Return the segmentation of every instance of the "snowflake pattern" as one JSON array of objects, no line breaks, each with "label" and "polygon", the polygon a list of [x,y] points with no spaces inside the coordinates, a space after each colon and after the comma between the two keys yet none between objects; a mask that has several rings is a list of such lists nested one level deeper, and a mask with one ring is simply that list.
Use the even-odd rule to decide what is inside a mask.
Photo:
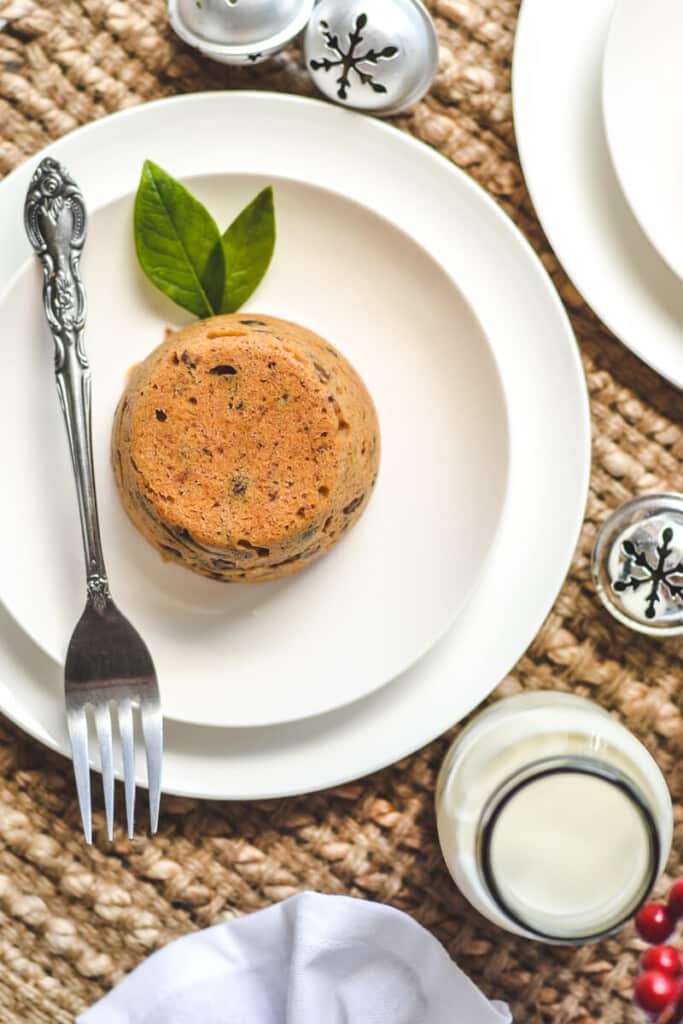
[{"label": "snowflake pattern", "polygon": [[363,54],[357,53],[357,49],[363,41],[362,30],[367,26],[368,19],[366,14],[360,14],[356,20],[354,28],[349,34],[347,52],[343,50],[338,35],[331,32],[328,22],[321,20],[320,26],[327,48],[337,55],[337,59],[324,58],[320,60],[311,60],[310,65],[312,70],[330,71],[335,68],[340,68],[341,74],[337,81],[337,95],[339,99],[346,100],[351,86],[351,72],[355,72],[361,84],[369,86],[376,93],[387,93],[386,87],[375,79],[373,74],[361,70],[358,65],[362,63],[376,65],[382,60],[391,60],[399,54],[398,47],[389,45],[381,50],[370,49]]},{"label": "snowflake pattern", "polygon": [[[645,571],[642,575],[634,575],[630,570],[627,579],[617,581],[612,584],[614,591],[621,593],[630,589],[636,592],[642,585],[650,583],[651,587],[646,599],[645,616],[649,619],[654,619],[656,615],[656,606],[661,599],[660,588],[665,588],[672,600],[683,599],[683,560],[667,567],[667,562],[673,552],[671,545],[674,530],[667,526],[661,533],[661,543],[656,546],[657,564],[653,567],[644,551],[639,550],[634,541],[626,540],[622,543],[622,549],[635,566]],[[675,576],[681,577],[681,584],[675,584],[671,578]]]}]

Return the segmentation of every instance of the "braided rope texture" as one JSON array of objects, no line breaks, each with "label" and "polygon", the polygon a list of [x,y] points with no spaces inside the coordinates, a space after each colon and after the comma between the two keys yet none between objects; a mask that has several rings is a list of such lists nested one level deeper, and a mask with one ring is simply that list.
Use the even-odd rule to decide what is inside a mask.
[{"label": "braided rope texture", "polygon": [[[6,1024],[66,1024],[157,948],[186,932],[255,910],[306,888],[379,900],[409,912],[441,940],[461,966],[487,994],[508,1000],[518,1022],[565,1024],[640,1022],[629,998],[641,948],[631,928],[601,944],[572,949],[541,946],[503,934],[472,911],[450,882],[438,850],[433,809],[435,776],[450,737],[441,738],[410,758],[359,782],[304,798],[244,804],[165,798],[161,834],[129,843],[119,830],[112,848],[105,842],[102,813],[96,813],[94,848],[83,846],[70,765],[0,719],[0,1019]],[[580,343],[592,406],[594,467],[585,523],[567,582],[538,637],[497,691],[498,696],[550,687],[585,695],[605,705],[644,741],[666,774],[675,802],[676,839],[662,893],[678,873],[683,824],[682,642],[642,639],[612,621],[598,603],[589,578],[590,551],[598,524],[624,500],[650,490],[683,490],[681,394],[640,363],[602,326],[564,276],[535,217],[520,171],[511,116],[510,73],[518,0],[430,0],[441,40],[440,70],[429,97],[395,122],[463,168],[498,201],[534,245],[567,307]],[[0,147],[0,174],[5,174],[50,141],[91,119],[159,97],[196,90],[247,87],[314,93],[296,46],[261,67],[237,70],[203,62],[172,36],[162,0],[0,0]]]}]

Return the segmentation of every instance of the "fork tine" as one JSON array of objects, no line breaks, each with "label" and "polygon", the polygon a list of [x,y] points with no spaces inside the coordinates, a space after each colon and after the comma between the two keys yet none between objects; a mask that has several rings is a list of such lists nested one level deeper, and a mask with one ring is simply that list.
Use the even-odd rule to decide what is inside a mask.
[{"label": "fork tine", "polygon": [[110,842],[113,838],[114,791],[112,725],[109,703],[100,703],[95,706],[95,722],[99,746],[108,838]]},{"label": "fork tine", "polygon": [[72,751],[72,757],[79,804],[86,844],[92,844],[92,832],[90,778],[88,743],[88,727],[85,707],[72,707],[67,708],[67,722]]},{"label": "fork tine", "polygon": [[136,787],[135,782],[134,725],[133,721],[132,704],[130,698],[122,698],[118,704],[118,720],[122,752],[128,837],[132,840],[134,833],[134,820]]},{"label": "fork tine", "polygon": [[90,775],[88,745],[88,728],[85,707],[67,707],[67,722],[71,745],[73,765],[79,804],[86,844],[92,844],[91,796],[90,791]]},{"label": "fork tine", "polygon": [[153,835],[158,830],[159,809],[160,801],[163,730],[161,708],[158,700],[142,701],[141,714],[146,756],[149,794],[150,826],[150,831]]}]

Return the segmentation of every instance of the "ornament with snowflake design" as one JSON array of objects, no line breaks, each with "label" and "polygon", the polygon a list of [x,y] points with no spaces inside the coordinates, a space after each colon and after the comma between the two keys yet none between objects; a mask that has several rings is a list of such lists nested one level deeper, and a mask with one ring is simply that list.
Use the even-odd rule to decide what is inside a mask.
[{"label": "ornament with snowflake design", "polygon": [[420,0],[379,0],[345,3],[340,0],[321,0],[307,28],[305,40],[306,63],[313,80],[321,92],[336,102],[381,115],[395,113],[417,102],[429,87],[438,63],[438,41],[432,19]]}]

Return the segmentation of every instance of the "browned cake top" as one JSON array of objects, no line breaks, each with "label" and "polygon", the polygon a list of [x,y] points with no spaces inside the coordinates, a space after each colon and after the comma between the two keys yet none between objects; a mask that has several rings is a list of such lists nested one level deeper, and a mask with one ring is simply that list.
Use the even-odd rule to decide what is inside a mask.
[{"label": "browned cake top", "polygon": [[179,526],[192,525],[192,533],[200,543],[224,545],[227,540],[267,545],[301,529],[305,522],[331,505],[338,481],[340,454],[346,454],[355,441],[349,420],[358,416],[365,427],[375,411],[357,375],[339,354],[311,332],[273,319],[242,322],[233,316],[201,321],[173,335],[134,373],[129,388],[131,458],[150,495],[163,507],[165,520]]}]

